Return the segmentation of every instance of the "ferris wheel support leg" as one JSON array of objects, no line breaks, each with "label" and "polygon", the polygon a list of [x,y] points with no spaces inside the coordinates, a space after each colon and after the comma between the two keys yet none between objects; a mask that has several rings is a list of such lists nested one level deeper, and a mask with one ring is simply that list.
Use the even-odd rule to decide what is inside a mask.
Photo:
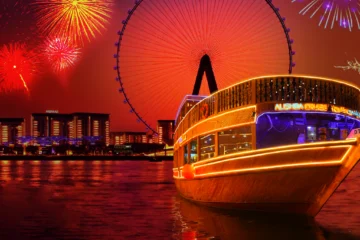
[{"label": "ferris wheel support leg", "polygon": [[212,67],[210,57],[207,55],[205,55],[201,58],[198,71],[192,95],[198,95],[200,90],[201,85],[204,72],[206,73],[207,80],[210,93],[213,93],[217,91],[218,89],[216,81]]}]

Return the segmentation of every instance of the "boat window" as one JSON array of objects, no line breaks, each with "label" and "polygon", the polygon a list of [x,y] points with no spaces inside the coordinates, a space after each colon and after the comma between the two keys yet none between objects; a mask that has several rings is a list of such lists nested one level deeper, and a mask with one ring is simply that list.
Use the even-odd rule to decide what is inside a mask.
[{"label": "boat window", "polygon": [[202,160],[214,157],[215,155],[215,134],[207,134],[209,135],[201,136],[200,139],[200,160]]},{"label": "boat window", "polygon": [[256,149],[285,145],[299,144],[306,143],[324,141],[345,140],[352,129],[360,127],[360,121],[343,115],[330,113],[320,113],[306,112],[302,113],[296,112],[291,113],[269,113],[263,114],[257,119],[256,130]]},{"label": "boat window", "polygon": [[[314,126],[307,126],[307,140],[308,142],[312,142],[316,141],[317,137],[316,131],[316,127]],[[326,127],[325,130],[325,139],[323,140],[326,140]]]},{"label": "boat window", "polygon": [[188,145],[185,145],[183,146],[184,150],[184,159],[183,157],[184,161],[184,164],[187,164],[188,162]]},{"label": "boat window", "polygon": [[249,126],[244,126],[236,128],[235,128],[219,132],[218,138],[218,142],[219,150],[218,155],[224,155],[241,151],[251,150],[252,148],[252,138],[251,127]]},{"label": "boat window", "polygon": [[190,163],[193,163],[198,161],[197,146],[197,139],[195,139],[191,141],[190,144]]},{"label": "boat window", "polygon": [[179,146],[178,153],[178,166],[182,166],[184,161],[183,156],[184,146],[180,147]]}]

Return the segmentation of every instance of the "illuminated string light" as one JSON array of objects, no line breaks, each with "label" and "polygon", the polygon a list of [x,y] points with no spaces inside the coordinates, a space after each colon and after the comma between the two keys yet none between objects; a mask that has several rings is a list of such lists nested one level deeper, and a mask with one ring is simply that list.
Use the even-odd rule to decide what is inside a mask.
[{"label": "illuminated string light", "polygon": [[[330,146],[327,148],[340,148],[338,147],[348,148],[347,150],[340,160],[330,160],[319,162],[308,161],[304,162],[288,164],[271,165],[267,166],[248,168],[235,169],[229,170],[225,170],[214,172],[210,172],[202,174],[195,174],[195,178],[210,176],[214,176],[239,173],[244,172],[258,171],[269,170],[283,168],[304,167],[313,166],[339,165],[344,161],[353,148],[353,145],[344,145],[342,146]],[[232,158],[223,160],[219,160],[215,162],[211,163],[206,163],[200,166],[196,166],[196,164],[200,164],[204,162],[202,161],[193,164],[195,169],[211,164],[217,164],[222,163],[228,161],[232,161],[245,158],[251,158],[257,155],[250,155],[240,158]],[[314,148],[309,148],[307,149],[293,149],[278,151],[267,153],[259,154],[259,156],[263,155],[272,154],[280,154],[284,152],[295,151],[310,150]],[[173,176],[176,179],[185,179],[181,175],[182,167],[180,167],[180,177]],[[342,142],[354,142],[353,138],[352,140],[342,141],[337,141],[337,143]],[[321,143],[326,145],[326,142],[321,142]],[[283,146],[288,148],[292,146]],[[268,151],[270,149],[265,149]],[[304,145],[306,144],[301,144]],[[253,150],[256,151],[258,150]]]}]

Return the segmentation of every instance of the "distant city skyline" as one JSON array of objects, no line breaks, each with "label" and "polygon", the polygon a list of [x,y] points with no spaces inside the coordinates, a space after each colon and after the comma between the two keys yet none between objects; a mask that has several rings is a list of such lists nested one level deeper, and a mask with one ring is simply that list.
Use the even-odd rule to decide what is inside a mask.
[{"label": "distant city skyline", "polygon": [[110,114],[104,113],[89,113],[83,112],[65,113],[61,113],[57,110],[52,109],[41,113],[32,113],[28,122],[25,117],[19,118],[0,118],[0,145],[5,144],[23,144],[25,140],[31,144],[38,144],[42,141],[47,142],[51,139],[59,144],[64,141],[74,145],[82,144],[83,141],[101,141],[105,146],[114,145],[119,145],[129,143],[152,143],[173,145],[173,135],[175,128],[175,120],[158,120],[156,128],[158,134],[151,131],[144,132],[134,131],[111,131],[111,127]]}]

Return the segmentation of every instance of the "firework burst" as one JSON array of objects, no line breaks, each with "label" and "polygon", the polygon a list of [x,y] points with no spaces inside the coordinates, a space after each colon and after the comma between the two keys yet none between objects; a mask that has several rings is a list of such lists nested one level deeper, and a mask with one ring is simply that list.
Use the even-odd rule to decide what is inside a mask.
[{"label": "firework burst", "polygon": [[349,70],[359,71],[358,72],[360,75],[360,64],[356,58],[355,59],[352,63],[352,61],[347,61],[348,65],[346,66],[335,66],[335,68],[340,68],[344,70],[344,71]]},{"label": "firework burst", "polygon": [[[311,18],[319,13],[320,14],[319,26],[324,26],[324,28],[330,27],[332,30],[336,22],[341,28],[346,28],[350,31],[355,27],[360,28],[360,20],[359,22],[360,14],[360,0],[308,0],[306,5],[299,13],[303,15],[309,13]],[[292,0],[292,2],[305,2],[302,0]]]},{"label": "firework burst", "polygon": [[83,45],[86,38],[89,41],[94,38],[104,30],[110,17],[112,4],[113,0],[39,0],[35,0],[34,4],[37,8],[37,13],[39,17],[38,25],[46,35],[57,36],[67,36],[74,40],[75,43],[79,45]]},{"label": "firework burst", "polygon": [[65,70],[74,65],[78,59],[79,58],[80,50],[73,42],[68,39],[70,38],[49,38],[46,40],[45,47],[45,51],[44,53],[48,60],[52,66],[53,70],[56,72],[60,72]]},{"label": "firework burst", "polygon": [[18,43],[13,44],[5,45],[0,49],[0,91],[9,91],[23,89],[29,92],[28,83],[31,79],[33,75],[36,71],[37,55],[32,51],[27,50],[24,44]]}]

